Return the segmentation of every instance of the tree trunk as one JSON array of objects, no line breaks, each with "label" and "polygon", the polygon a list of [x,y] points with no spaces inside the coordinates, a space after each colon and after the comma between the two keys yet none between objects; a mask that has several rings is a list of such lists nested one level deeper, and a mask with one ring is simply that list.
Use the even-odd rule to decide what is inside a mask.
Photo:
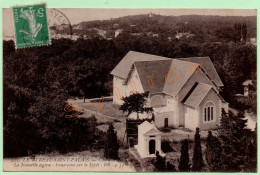
[{"label": "tree trunk", "polygon": [[139,113],[137,111],[137,120],[139,120]]},{"label": "tree trunk", "polygon": [[85,95],[83,95],[83,100],[85,104]]}]

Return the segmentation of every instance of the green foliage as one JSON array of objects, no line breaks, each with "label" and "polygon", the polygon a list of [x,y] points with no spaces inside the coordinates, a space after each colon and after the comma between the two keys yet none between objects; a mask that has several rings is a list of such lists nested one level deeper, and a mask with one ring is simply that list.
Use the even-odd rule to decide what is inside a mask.
[{"label": "green foliage", "polygon": [[67,105],[67,93],[66,86],[68,79],[63,75],[64,71],[60,71],[60,65],[53,64],[57,61],[57,55],[61,54],[64,50],[68,49],[67,45],[72,42],[69,40],[61,40],[59,44],[55,39],[52,46],[44,46],[40,48],[29,48],[16,50],[13,52],[11,48],[12,42],[4,42],[6,51],[4,57],[4,146],[4,157],[17,156],[25,156],[30,152],[35,153],[52,151],[57,150],[63,152],[84,150],[94,143],[98,137],[95,132],[96,122],[93,118],[87,119],[75,117],[73,118],[65,118],[66,113],[64,109]]},{"label": "green foliage", "polygon": [[149,92],[147,92],[143,93],[131,94],[131,95],[127,97],[123,97],[122,99],[124,103],[121,105],[119,109],[123,111],[123,112],[127,112],[127,116],[134,112],[137,113],[137,118],[139,121],[139,113],[148,113],[153,112],[153,109],[150,107],[145,107],[147,102],[147,97],[148,99]]},{"label": "green foliage", "polygon": [[156,154],[156,160],[154,165],[155,167],[155,171],[161,172],[166,171],[166,158],[161,156],[157,150],[155,156]]},{"label": "green foliage", "polygon": [[213,136],[211,131],[208,131],[208,135],[206,141],[206,146],[205,155],[208,167],[211,172],[218,172],[222,170],[222,166],[221,161],[222,147],[221,143],[217,137]]},{"label": "green foliage", "polygon": [[192,165],[192,171],[201,171],[201,170],[204,166],[203,158],[202,155],[201,144],[200,139],[199,128],[196,128],[196,132],[194,140],[195,140],[194,150],[193,154]]},{"label": "green foliage", "polygon": [[110,124],[106,134],[106,139],[105,143],[104,156],[109,159],[113,159],[115,160],[119,159],[118,154],[119,149],[119,145],[117,137],[117,134],[115,130],[114,132],[114,128],[112,124]]},{"label": "green foliage", "polygon": [[176,172],[177,171],[175,165],[169,162],[166,162],[166,168],[167,172]]},{"label": "green foliage", "polygon": [[249,86],[249,98],[248,96],[249,109],[248,107],[249,112],[253,112],[255,115],[257,112],[257,95],[256,88],[257,90],[256,85],[257,87],[256,80],[256,73],[253,73],[252,76],[252,85]]},{"label": "green foliage", "polygon": [[166,162],[166,157],[162,157],[157,150],[155,154],[156,155],[156,159],[154,163],[155,170],[153,171],[160,172],[175,172],[177,171],[174,165],[171,163],[167,161]]},{"label": "green foliage", "polygon": [[187,139],[186,139],[184,140],[183,140],[181,148],[181,154],[179,162],[179,167],[178,167],[180,172],[188,172],[190,171],[189,156],[189,143]]},{"label": "green foliage", "polygon": [[[64,108],[67,104],[68,95],[84,96],[89,98],[108,95],[112,94],[112,77],[110,73],[126,53],[130,50],[173,58],[199,56],[209,56],[217,70],[225,86],[221,94],[232,106],[235,93],[239,93],[243,90],[242,83],[248,79],[256,80],[256,65],[256,46],[249,43],[249,38],[256,38],[256,17],[187,16],[173,17],[154,15],[150,18],[146,15],[124,17],[106,21],[82,22],[83,30],[76,30],[72,32],[81,35],[87,34],[90,38],[75,41],[68,39],[53,39],[51,45],[33,48],[27,48],[15,50],[13,41],[3,41],[3,61],[4,99],[3,110],[5,155],[13,156],[24,155],[30,150],[35,153],[41,151],[58,149],[67,150],[75,150],[71,142],[78,142],[74,138],[78,138],[83,145],[77,148],[83,149],[95,138],[98,142],[98,148],[102,143],[102,132],[96,130],[97,135],[90,134],[84,143],[85,135],[80,138],[81,131],[76,129],[83,127],[82,131],[92,133],[93,128],[88,126],[92,124],[87,121],[76,118],[70,119],[65,118]],[[97,35],[97,31],[90,28],[98,28],[104,30],[112,36],[115,29],[123,29],[119,36],[109,41]],[[256,91],[254,87],[248,98],[249,109],[256,112]],[[132,111],[145,111],[150,109],[142,109],[142,100],[128,109]],[[175,35],[182,32],[189,32],[196,35],[192,38],[183,37],[176,40]],[[238,31],[241,35],[241,27],[245,42],[239,42]],[[153,37],[150,32],[158,35],[158,37]],[[142,33],[133,37],[132,33]],[[63,144],[72,145],[66,148]],[[84,127],[91,130],[86,131]],[[68,31],[59,31],[63,33]],[[256,83],[252,86],[256,87]]]},{"label": "green foliage", "polygon": [[161,146],[162,152],[167,153],[167,152],[171,152],[175,151],[170,144],[170,142],[166,140],[165,140],[161,142]]},{"label": "green foliage", "polygon": [[145,121],[151,122],[155,120],[151,119],[148,119],[146,118],[144,119],[138,119],[140,120],[134,119],[127,119],[126,122],[126,127],[127,139],[128,139],[132,138],[134,142],[134,144],[137,144],[138,134],[138,125],[142,124]]},{"label": "green foliage", "polygon": [[245,128],[247,121],[242,113],[240,113],[236,116],[231,113],[230,112],[228,116],[223,109],[222,113],[221,124],[221,128],[218,132],[219,138],[221,142],[222,148],[222,152],[220,160],[222,165],[222,171],[256,171],[256,146],[255,133]]}]

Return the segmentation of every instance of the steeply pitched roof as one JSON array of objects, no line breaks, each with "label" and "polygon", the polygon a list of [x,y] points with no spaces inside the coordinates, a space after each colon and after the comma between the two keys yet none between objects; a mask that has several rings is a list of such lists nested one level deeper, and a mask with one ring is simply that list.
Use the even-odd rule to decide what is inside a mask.
[{"label": "steeply pitched roof", "polygon": [[[194,71],[195,71],[198,66],[198,65],[191,66],[193,63],[185,61],[174,59],[171,64],[169,71],[169,72],[174,71],[176,71],[176,74],[174,74],[168,77],[171,79],[175,77],[177,77],[179,78],[175,81],[168,82],[166,81],[164,85],[163,92],[170,95],[175,96],[179,93],[180,90],[191,76],[193,72]],[[190,68],[190,70],[187,69]]]},{"label": "steeply pitched roof", "polygon": [[[116,76],[126,79],[130,71],[133,63],[137,71],[141,82],[143,87],[144,91],[148,91],[154,93],[162,92],[169,95],[176,96],[180,90],[184,85],[193,73],[198,67],[197,63],[201,65],[203,71],[207,72],[208,76],[213,80],[213,82],[219,86],[223,86],[223,85],[210,59],[207,57],[182,58],[174,59],[142,53],[130,51],[120,62],[114,69],[111,73]],[[169,79],[177,78],[175,81],[167,82],[164,77],[170,72],[174,73],[169,75]],[[154,84],[153,88],[150,87],[147,76],[149,76]]]},{"label": "steeply pitched roof", "polygon": [[164,57],[147,54],[138,52],[130,51],[126,54],[126,55],[112,71],[111,74],[122,78],[125,79],[126,79],[127,76],[129,71],[130,71],[132,64],[136,61],[149,61],[166,60],[172,60],[172,59]]},{"label": "steeply pitched roof", "polygon": [[138,126],[138,130],[140,128],[141,129],[141,133],[145,134],[152,130],[153,130],[159,134],[160,134],[160,132],[155,126],[155,125],[147,121],[144,121],[143,123]]},{"label": "steeply pitched roof", "polygon": [[[141,83],[142,83],[144,91],[148,91],[152,93],[157,92],[162,92],[173,96],[177,95],[180,90],[192,74],[192,73],[187,70],[187,66],[188,68],[192,63],[185,61],[178,60],[174,59],[175,60],[171,60],[149,61],[139,61],[134,63],[136,67],[136,69],[139,75]],[[154,88],[151,88],[149,84],[147,76],[151,76],[150,77],[154,85]],[[170,80],[176,78],[176,80],[174,81],[165,81],[165,76],[167,77],[166,73],[168,73],[171,72],[174,74],[169,74],[168,77]],[[194,71],[197,67],[198,66],[194,66],[190,68]]]},{"label": "steeply pitched roof", "polygon": [[[164,87],[165,81],[165,75],[168,71],[170,68],[172,60],[160,60],[158,61],[139,61],[134,63],[144,90],[144,91],[148,91],[152,93],[155,92],[162,92]],[[154,86],[153,88],[150,87],[147,76],[149,76]]]},{"label": "steeply pitched roof", "polygon": [[212,62],[209,57],[192,57],[190,58],[175,58],[177,59],[185,61],[187,61],[200,64],[203,69],[203,71],[204,69],[213,81],[214,79],[215,84],[219,86],[224,86],[214,66]]},{"label": "steeply pitched roof", "polygon": [[[135,65],[141,81],[144,91],[148,91],[152,93],[157,92],[163,92],[170,95],[174,96],[178,94],[179,91],[183,86],[192,74],[192,73],[187,70],[187,66],[188,68],[192,63],[184,61],[173,59],[174,60],[170,60],[148,61],[139,61],[134,63]],[[154,85],[153,89],[150,87],[147,76],[151,76],[150,77]],[[165,81],[165,76],[167,79],[167,73],[168,73],[171,72],[174,74],[169,74],[168,77],[170,81]],[[193,66],[191,69],[194,71],[197,67],[198,66]],[[175,81],[171,81],[171,80],[175,78],[177,79]]]},{"label": "steeply pitched roof", "polygon": [[208,93],[212,88],[212,87],[213,86],[202,83],[198,83],[198,84],[192,92],[184,103],[186,105],[196,108],[199,106],[202,101],[206,96]]}]

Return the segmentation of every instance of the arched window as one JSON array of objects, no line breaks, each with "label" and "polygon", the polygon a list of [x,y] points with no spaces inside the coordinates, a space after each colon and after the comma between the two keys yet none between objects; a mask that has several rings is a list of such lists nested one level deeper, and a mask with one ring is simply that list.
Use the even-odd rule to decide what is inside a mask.
[{"label": "arched window", "polygon": [[157,107],[165,105],[164,104],[163,97],[159,95],[156,95],[152,97],[151,100],[151,106],[153,107]]},{"label": "arched window", "polygon": [[205,104],[204,109],[204,122],[210,122],[215,120],[215,113],[214,104],[213,102],[209,102]]}]

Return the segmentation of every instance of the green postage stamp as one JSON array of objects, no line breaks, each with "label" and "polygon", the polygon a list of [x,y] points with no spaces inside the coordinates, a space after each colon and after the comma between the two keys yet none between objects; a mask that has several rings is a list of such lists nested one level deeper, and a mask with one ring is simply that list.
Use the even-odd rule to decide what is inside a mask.
[{"label": "green postage stamp", "polygon": [[21,6],[16,6],[12,7],[12,11],[14,27],[15,37],[16,48],[21,48],[37,46],[45,45],[49,45],[50,43],[49,30],[47,20],[46,4],[42,3],[42,4],[27,5]]}]

